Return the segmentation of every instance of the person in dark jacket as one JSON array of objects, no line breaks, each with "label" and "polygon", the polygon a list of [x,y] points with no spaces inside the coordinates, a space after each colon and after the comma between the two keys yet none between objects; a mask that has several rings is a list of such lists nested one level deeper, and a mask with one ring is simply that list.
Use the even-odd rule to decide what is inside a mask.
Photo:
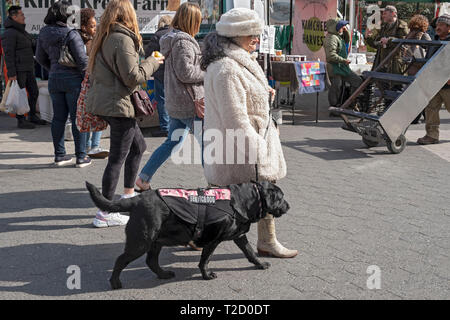
[{"label": "person in dark jacket", "polygon": [[[70,114],[72,125],[72,132],[75,145],[76,167],[84,167],[90,164],[91,160],[86,154],[86,133],[80,133],[76,125],[76,113],[78,96],[81,90],[81,85],[87,65],[88,61],[83,41],[79,33],[75,29],[71,29],[66,25],[69,15],[66,10],[70,5],[69,1],[63,0],[54,3],[49,9],[47,15],[44,20],[46,26],[41,29],[38,39],[36,54],[36,59],[45,69],[49,70],[49,78],[48,87],[53,105],[53,116],[51,129],[55,153],[55,164],[59,166],[72,162],[72,158],[67,155],[64,143],[65,129],[68,116]],[[58,63],[60,56],[60,51],[64,42],[67,43],[70,53],[76,63],[77,67],[69,67]]]},{"label": "person in dark jacket", "polygon": [[[153,136],[167,136],[168,132],[169,120],[169,116],[165,107],[164,80],[164,70],[165,66],[163,65],[153,74],[154,80],[154,91],[155,97],[157,104],[158,115],[159,117],[160,131],[152,133]],[[158,29],[155,34],[151,37],[150,41],[145,49],[145,57],[151,56],[154,51],[160,51],[160,46],[159,42],[162,37],[169,32],[169,28],[172,21],[172,17],[167,15],[161,17],[158,23]]]},{"label": "person in dark jacket", "polygon": [[18,122],[18,128],[31,129],[35,127],[32,123],[43,125],[47,123],[36,115],[36,105],[39,93],[37,83],[34,74],[34,65],[33,38],[25,29],[25,17],[20,6],[11,6],[8,11],[8,16],[4,23],[5,31],[2,37],[2,45],[4,49],[6,66],[9,80],[17,80],[20,88],[26,88],[28,95],[28,100],[30,108],[28,123],[23,115],[16,115]]},{"label": "person in dark jacket", "polygon": [[[439,112],[443,103],[450,113],[450,78],[443,87],[430,101],[425,109],[426,121],[426,135],[423,137],[418,139],[417,143],[422,145],[435,144],[439,143],[439,133],[440,119]],[[450,41],[450,14],[444,14],[437,19],[436,26],[436,33],[435,40],[446,41]],[[438,51],[439,47],[430,47],[425,58],[429,59]]]}]

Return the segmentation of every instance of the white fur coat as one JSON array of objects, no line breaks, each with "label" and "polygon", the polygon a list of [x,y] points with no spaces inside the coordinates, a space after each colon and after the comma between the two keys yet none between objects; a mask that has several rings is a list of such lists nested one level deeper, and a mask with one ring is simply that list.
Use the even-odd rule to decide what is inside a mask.
[{"label": "white fur coat", "polygon": [[[278,131],[269,116],[269,87],[263,71],[254,57],[241,48],[233,44],[225,50],[226,57],[214,62],[208,66],[204,81],[205,95],[204,173],[208,183],[216,185],[224,185],[247,182],[256,178],[256,172],[255,163],[258,163],[259,180],[276,181],[286,176],[286,166]],[[237,141],[245,137],[246,141],[245,147]],[[234,136],[239,137],[235,140],[230,137]]]}]

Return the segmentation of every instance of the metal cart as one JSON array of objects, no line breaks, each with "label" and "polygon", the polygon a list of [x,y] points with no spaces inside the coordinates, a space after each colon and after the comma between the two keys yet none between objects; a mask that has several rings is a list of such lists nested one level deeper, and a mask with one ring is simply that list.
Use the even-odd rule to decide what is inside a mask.
[{"label": "metal cart", "polygon": [[[374,71],[363,73],[364,81],[361,85],[346,101],[340,108],[330,107],[329,111],[340,115],[344,121],[343,129],[355,132],[361,135],[363,143],[368,147],[374,147],[384,140],[390,153],[398,154],[403,151],[406,145],[405,134],[410,124],[423,110],[429,102],[450,78],[450,45],[445,41],[433,41],[396,39],[392,41],[398,44]],[[410,66],[414,63],[423,65],[414,76],[409,76],[380,72],[384,66],[388,65],[399,50],[405,51],[410,46],[420,46],[426,48],[433,46],[440,47],[430,59],[404,58],[405,65]],[[359,118],[361,120],[351,122],[347,116]]]}]

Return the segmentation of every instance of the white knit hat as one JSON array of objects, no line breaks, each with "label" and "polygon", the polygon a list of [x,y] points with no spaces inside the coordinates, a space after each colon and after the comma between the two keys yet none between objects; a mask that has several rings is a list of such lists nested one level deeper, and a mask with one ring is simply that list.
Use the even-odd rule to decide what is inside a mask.
[{"label": "white knit hat", "polygon": [[449,14],[445,14],[441,16],[437,19],[436,23],[444,23],[450,26],[450,16]]},{"label": "white knit hat", "polygon": [[219,22],[215,24],[217,32],[220,36],[229,37],[246,36],[255,35],[259,35],[263,32],[264,24],[257,12],[253,10],[245,8],[234,8],[222,15]]}]

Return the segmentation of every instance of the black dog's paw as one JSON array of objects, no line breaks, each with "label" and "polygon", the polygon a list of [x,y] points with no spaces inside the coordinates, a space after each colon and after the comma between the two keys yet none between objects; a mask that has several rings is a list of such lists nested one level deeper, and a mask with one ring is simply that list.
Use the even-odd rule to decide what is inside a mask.
[{"label": "black dog's paw", "polygon": [[206,280],[210,280],[215,279],[217,278],[217,274],[213,272],[209,272],[204,274],[203,275],[203,279]]},{"label": "black dog's paw", "polygon": [[270,263],[266,262],[262,262],[261,264],[257,265],[256,266],[257,269],[264,270],[269,268],[270,267]]},{"label": "black dog's paw", "polygon": [[122,284],[120,280],[118,279],[112,279],[112,278],[108,281],[110,281],[111,287],[114,290],[120,289],[122,288]]},{"label": "black dog's paw", "polygon": [[175,273],[172,271],[166,271],[159,273],[158,276],[159,279],[169,279],[175,277]]}]

